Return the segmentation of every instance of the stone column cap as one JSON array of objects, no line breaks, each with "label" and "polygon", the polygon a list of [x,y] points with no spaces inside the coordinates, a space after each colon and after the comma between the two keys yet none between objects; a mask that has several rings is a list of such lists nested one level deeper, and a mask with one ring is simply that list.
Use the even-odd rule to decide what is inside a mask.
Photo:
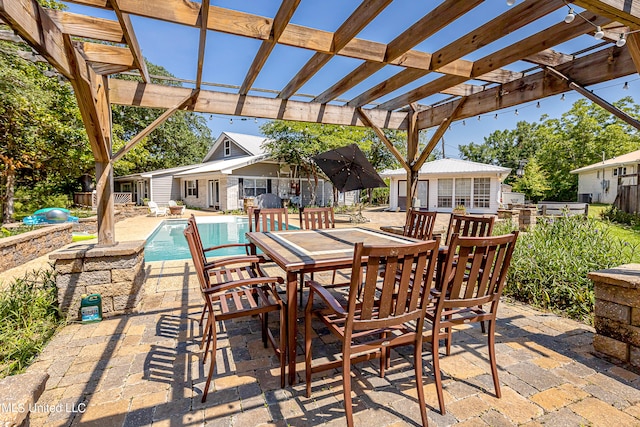
[{"label": "stone column cap", "polygon": [[640,289],[640,264],[632,263],[608,269],[605,269],[588,273],[587,277],[595,282],[603,283],[611,285],[615,285],[628,288]]},{"label": "stone column cap", "polygon": [[0,402],[10,410],[6,411],[0,410],[0,425],[15,426],[23,425],[23,422],[29,413],[30,406],[34,404],[42,394],[49,376],[46,372],[28,372],[22,374],[6,377],[0,381]]},{"label": "stone column cap", "polygon": [[101,246],[95,243],[91,244],[79,244],[70,246],[54,252],[49,255],[49,259],[54,260],[58,260],[84,258],[91,258],[117,256],[121,256],[134,255],[140,253],[144,248],[146,240],[136,240],[134,241],[118,242],[112,246]]}]

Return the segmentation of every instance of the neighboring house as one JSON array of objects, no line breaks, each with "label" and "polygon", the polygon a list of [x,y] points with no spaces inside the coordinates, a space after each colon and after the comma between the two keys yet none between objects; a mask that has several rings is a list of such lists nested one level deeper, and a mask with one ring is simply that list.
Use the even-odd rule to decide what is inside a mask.
[{"label": "neighboring house", "polygon": [[[309,204],[310,196],[306,179],[292,179],[293,173],[290,167],[270,158],[261,147],[266,138],[256,136],[229,132],[223,132],[217,139],[201,163],[187,166],[114,178],[116,192],[133,192],[135,201],[140,205],[144,197],[162,204],[171,200],[181,200],[188,206],[221,210],[230,210],[243,208],[244,199],[253,197],[266,193],[272,193],[284,199],[289,199],[294,203]],[[316,205],[328,205],[333,199],[333,188],[330,182],[320,179],[316,192]],[[346,203],[350,202],[350,194],[342,195]]]},{"label": "neighboring house", "polygon": [[640,162],[640,150],[638,150],[597,163],[573,170],[569,173],[578,175],[578,201],[585,203],[606,203],[610,204],[614,202],[618,194],[618,185],[637,185],[637,175]]},{"label": "neighboring house", "polygon": [[[485,214],[495,214],[500,206],[501,194],[501,183],[509,174],[512,169],[457,159],[441,159],[425,163],[419,171],[419,181],[414,206],[426,208],[440,212],[450,212],[457,206],[464,205],[468,213]],[[405,169],[386,170],[379,175],[385,178],[390,178],[390,209],[404,209],[406,205],[406,185],[407,175]]]}]

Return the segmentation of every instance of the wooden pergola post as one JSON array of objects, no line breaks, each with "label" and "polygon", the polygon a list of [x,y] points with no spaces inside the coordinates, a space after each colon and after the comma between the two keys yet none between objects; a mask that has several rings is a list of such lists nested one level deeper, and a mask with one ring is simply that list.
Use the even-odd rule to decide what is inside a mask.
[{"label": "wooden pergola post", "polygon": [[408,117],[407,142],[407,164],[411,166],[407,171],[407,191],[406,208],[407,216],[412,206],[414,197],[417,190],[419,174],[419,169],[414,168],[418,155],[419,130],[417,126],[417,112],[412,108]]}]

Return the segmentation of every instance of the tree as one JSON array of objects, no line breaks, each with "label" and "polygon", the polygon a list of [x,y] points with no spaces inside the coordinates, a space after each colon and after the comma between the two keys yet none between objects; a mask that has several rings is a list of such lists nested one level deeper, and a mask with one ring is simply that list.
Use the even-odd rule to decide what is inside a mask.
[{"label": "tree", "polygon": [[[354,143],[359,146],[376,169],[395,167],[397,163],[382,141],[368,128],[285,121],[271,121],[264,124],[260,129],[268,139],[263,147],[270,156],[292,166],[294,170],[299,170],[306,176],[309,190],[311,195],[311,204],[315,204],[319,170],[312,157],[320,153]],[[390,140],[399,145],[403,139],[403,132],[390,131],[384,133]]]},{"label": "tree", "polygon": [[516,178],[513,182],[513,188],[516,192],[520,192],[524,193],[527,199],[537,203],[539,201],[545,198],[546,194],[551,190],[546,173],[542,170],[535,157],[532,157],[525,166],[523,176]]}]

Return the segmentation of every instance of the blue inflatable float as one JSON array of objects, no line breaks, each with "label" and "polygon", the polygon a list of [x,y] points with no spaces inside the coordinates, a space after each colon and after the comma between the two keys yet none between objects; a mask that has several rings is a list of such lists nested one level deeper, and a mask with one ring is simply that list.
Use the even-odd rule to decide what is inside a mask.
[{"label": "blue inflatable float", "polygon": [[75,216],[70,215],[70,211],[68,209],[60,208],[45,208],[37,211],[32,215],[28,216],[23,219],[23,223],[26,225],[53,224],[58,224],[68,222],[78,222],[79,218]]}]

